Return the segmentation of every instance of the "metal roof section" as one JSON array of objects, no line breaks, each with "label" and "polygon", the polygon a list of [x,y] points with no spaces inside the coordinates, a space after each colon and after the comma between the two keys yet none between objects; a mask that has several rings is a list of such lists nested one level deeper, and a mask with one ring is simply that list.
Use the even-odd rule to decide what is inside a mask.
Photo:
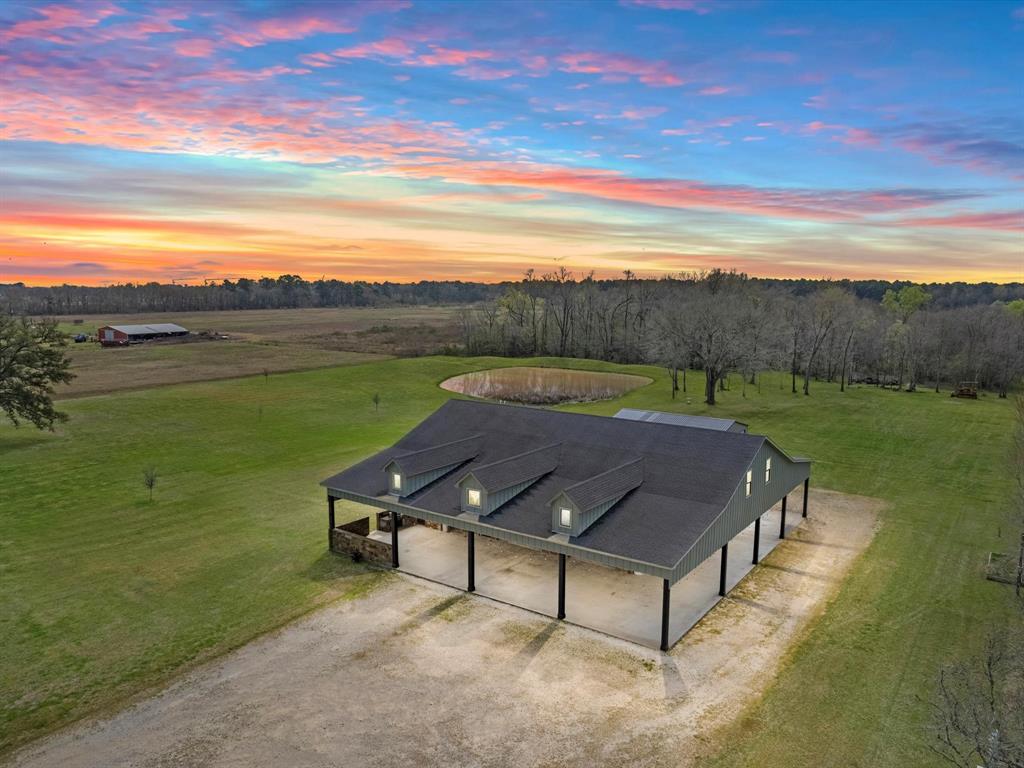
[{"label": "metal roof section", "polygon": [[480,451],[481,435],[476,434],[420,450],[402,452],[391,456],[390,460],[383,466],[385,470],[395,463],[405,475],[412,477],[428,472],[457,465],[476,457]]},{"label": "metal roof section", "polygon": [[475,467],[460,478],[459,483],[471,474],[487,493],[494,493],[522,483],[534,480],[553,471],[558,465],[561,443],[552,444],[524,452],[511,457]]},{"label": "metal roof section", "polygon": [[104,326],[123,333],[127,335],[143,335],[165,333],[188,333],[187,329],[179,325],[172,323],[158,323],[147,325],[116,325]]},{"label": "metal roof section", "polygon": [[615,413],[614,418],[679,426],[722,431],[741,432],[747,432],[747,425],[735,420],[658,411],[624,408]]}]

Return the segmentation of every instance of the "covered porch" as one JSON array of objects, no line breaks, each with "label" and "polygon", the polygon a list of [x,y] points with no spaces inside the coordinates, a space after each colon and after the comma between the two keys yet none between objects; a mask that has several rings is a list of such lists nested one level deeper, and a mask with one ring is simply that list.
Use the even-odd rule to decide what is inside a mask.
[{"label": "covered porch", "polygon": [[734,537],[718,554],[712,555],[672,586],[665,579],[604,566],[579,557],[520,546],[479,533],[451,528],[446,531],[424,525],[409,525],[409,519],[396,529],[373,531],[368,537],[392,547],[392,565],[406,573],[465,590],[642,645],[668,650],[753,569],[754,565],[799,525],[806,512],[806,483]]}]

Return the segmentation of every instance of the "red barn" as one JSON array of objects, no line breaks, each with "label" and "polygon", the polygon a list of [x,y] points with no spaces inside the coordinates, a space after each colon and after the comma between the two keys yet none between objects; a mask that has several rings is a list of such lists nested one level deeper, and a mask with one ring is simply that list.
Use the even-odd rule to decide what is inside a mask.
[{"label": "red barn", "polygon": [[171,322],[146,325],[110,325],[99,328],[97,334],[100,343],[104,346],[119,346],[137,343],[152,339],[188,336],[189,330]]}]

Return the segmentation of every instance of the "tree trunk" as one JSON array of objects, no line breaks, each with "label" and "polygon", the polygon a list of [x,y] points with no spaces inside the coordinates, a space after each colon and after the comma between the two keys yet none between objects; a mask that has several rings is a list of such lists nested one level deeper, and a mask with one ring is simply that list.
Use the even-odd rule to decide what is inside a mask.
[{"label": "tree trunk", "polygon": [[715,405],[715,391],[717,382],[717,378],[711,369],[705,368],[706,383],[705,384],[705,403],[709,405]]},{"label": "tree trunk", "polygon": [[682,370],[682,390],[684,394],[687,392],[687,387],[686,376],[687,368],[685,365]]}]

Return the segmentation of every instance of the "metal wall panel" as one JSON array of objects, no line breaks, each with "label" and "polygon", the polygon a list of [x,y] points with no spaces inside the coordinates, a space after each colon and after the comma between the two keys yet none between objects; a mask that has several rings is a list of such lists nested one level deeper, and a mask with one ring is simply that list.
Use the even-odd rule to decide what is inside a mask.
[{"label": "metal wall panel", "polygon": [[[752,473],[751,495],[747,497],[745,493],[745,475],[724,510],[673,569],[672,581],[678,581],[747,527],[758,517],[778,503],[786,495],[810,477],[810,462],[806,460],[791,460],[771,443],[766,440],[748,467]],[[773,460],[770,481],[765,483],[765,461],[769,457]]]}]

